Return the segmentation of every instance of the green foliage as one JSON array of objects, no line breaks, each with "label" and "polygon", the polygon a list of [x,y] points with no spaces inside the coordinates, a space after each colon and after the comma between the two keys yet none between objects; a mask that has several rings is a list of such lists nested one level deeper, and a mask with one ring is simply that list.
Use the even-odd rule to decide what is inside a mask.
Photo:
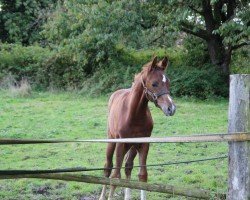
[{"label": "green foliage", "polygon": [[[78,79],[79,82],[88,75],[92,75],[97,69],[107,67],[118,58],[121,52],[116,48],[114,34],[111,30],[119,26],[114,18],[118,15],[115,12],[114,17],[111,11],[112,7],[105,5],[109,3],[102,1],[98,3],[94,1],[87,2],[83,1],[65,1],[63,5],[58,4],[56,11],[51,15],[42,33],[47,40],[49,45],[51,46],[56,53],[48,60],[52,60],[49,65],[52,69],[49,71],[61,71],[56,75],[62,76],[62,73],[66,71],[66,80],[71,79],[73,72],[75,75],[73,82]],[[108,22],[111,27],[108,27]]]},{"label": "green foliage", "polygon": [[[162,57],[166,54],[170,59],[171,64],[167,73],[171,79],[173,95],[182,96],[191,95],[201,98],[205,98],[215,95],[226,96],[227,86],[223,82],[224,78],[216,66],[211,65],[206,43],[200,39],[184,35],[180,36],[176,33],[179,22],[189,16],[189,21],[197,23],[197,31],[204,26],[203,19],[194,14],[187,6],[189,2],[184,3],[186,7],[182,7],[176,0],[168,3],[151,1],[142,2],[135,0],[108,1],[82,0],[67,0],[58,2],[55,10],[46,13],[47,23],[39,23],[39,27],[43,24],[40,40],[44,42],[46,48],[42,48],[36,45],[26,47],[16,44],[1,44],[0,51],[0,79],[12,73],[19,82],[23,77],[27,77],[33,86],[40,88],[81,89],[82,93],[90,95],[98,95],[110,93],[117,89],[131,86],[134,75],[140,71],[142,66],[155,55]],[[39,9],[44,9],[44,5],[50,4],[48,0],[37,3],[19,2],[12,8],[16,9],[25,8],[21,13],[29,15],[31,21],[40,18]],[[246,49],[233,54],[233,63],[232,72],[238,72],[248,73],[249,51]],[[21,30],[15,31],[9,35],[9,41],[26,41],[25,37],[33,38],[23,30],[29,22],[23,17],[23,24],[9,23],[13,26],[15,25]],[[180,47],[174,47],[174,42],[177,37],[184,39],[184,45]],[[2,15],[10,9],[7,5],[11,5],[14,3],[2,1],[3,8]],[[242,10],[238,14],[244,21],[244,26],[247,21]],[[174,5],[178,7],[175,14],[171,12]],[[202,6],[197,2],[193,2],[197,7]],[[16,34],[20,32],[27,35],[24,36]],[[20,12],[15,10],[13,16]],[[29,6],[35,9],[29,10]],[[172,46],[168,49],[166,45]],[[227,25],[224,23],[221,28]],[[40,28],[33,31],[40,31]],[[8,20],[12,20],[11,16]]]},{"label": "green foliage", "polygon": [[203,64],[208,64],[209,62],[209,57],[205,42],[202,39],[198,38],[195,37],[191,35],[187,35],[183,43],[183,55],[181,56],[181,60],[182,60],[184,65],[190,66],[196,68],[202,68]]},{"label": "green foliage", "polygon": [[23,78],[28,78],[31,83],[35,83],[38,81],[37,78],[38,71],[40,71],[42,67],[41,67],[43,62],[50,53],[47,49],[39,47],[40,46],[33,46],[23,47],[22,45],[14,44],[1,44],[0,49],[0,80],[9,74],[12,74],[17,81],[19,81]]},{"label": "green foliage", "polygon": [[[250,5],[247,1],[243,0],[229,1],[217,0],[195,1],[189,1],[191,0],[184,1],[174,0],[169,2],[165,2],[165,5],[169,6],[171,12],[168,12],[169,20],[172,21],[171,25],[182,31],[199,38],[205,41],[208,52],[209,50],[210,63],[218,66],[217,70],[221,72],[222,76],[221,79],[224,79],[225,83],[229,83],[230,65],[232,52],[246,45],[249,45],[249,39],[250,31],[249,27],[250,23],[249,19]],[[223,75],[227,75],[227,78]]]},{"label": "green foliage", "polygon": [[[136,46],[142,35],[142,31],[138,25],[141,19],[141,13],[146,14],[140,10],[144,9],[141,4],[133,0],[129,1],[116,1],[112,2],[102,1],[93,1],[76,0],[72,1],[66,1],[62,4],[58,4],[56,10],[50,16],[47,23],[44,25],[44,29],[42,33],[43,37],[47,40],[48,45],[52,48],[54,53],[47,60],[44,65],[44,70],[47,71],[50,78],[46,77],[48,80],[43,81],[58,87],[71,87],[75,88],[89,85],[93,88],[97,88],[97,91],[108,92],[115,86],[104,89],[111,84],[119,85],[119,81],[124,85],[124,78],[121,78],[124,71],[129,74],[131,63],[124,62],[123,57],[125,56],[124,49],[124,44],[132,45]],[[99,80],[99,83],[91,80]],[[112,74],[113,78],[108,75]],[[65,78],[62,81],[61,77]],[[86,77],[89,80],[86,82]],[[113,79],[117,81],[112,82]],[[102,89],[98,87],[100,85]]]},{"label": "green foliage", "polygon": [[[225,45],[230,46],[236,46],[245,42],[249,43],[250,35],[250,23],[249,19],[250,11],[250,4],[246,2],[244,2],[240,4],[242,5],[238,5],[238,9],[236,13],[235,12],[235,16],[225,22],[215,31],[213,32],[220,34],[224,39],[223,41]],[[237,2],[238,4],[241,2]]]},{"label": "green foliage", "polygon": [[250,60],[250,49],[247,47],[240,49],[239,50],[234,52],[232,55],[231,73],[234,74],[250,74],[250,64],[249,66]]},{"label": "green foliage", "polygon": [[41,31],[41,26],[44,22],[46,18],[45,16],[48,11],[53,8],[53,5],[58,1],[52,0],[42,0],[38,1],[26,0],[15,0],[11,1],[7,0],[0,0],[1,9],[0,10],[0,39],[4,42],[17,42],[25,44],[29,44],[40,40],[39,32]]},{"label": "green foliage", "polygon": [[[116,64],[116,66],[114,62],[109,68],[105,68],[98,70],[90,77],[84,80],[83,84],[82,85],[81,93],[86,95],[89,96],[99,96],[103,94],[111,93],[118,89],[131,87],[131,86],[133,79],[133,75],[135,70],[130,66],[122,66],[121,62]],[[113,70],[115,66],[116,70]]]},{"label": "green foliage", "polygon": [[108,40],[111,44],[118,41],[126,45],[132,39],[136,42],[139,38],[140,31],[138,24],[142,16],[141,15],[145,13],[141,11],[142,5],[135,0],[125,1],[118,1],[108,2],[103,0],[99,1],[92,0],[88,1],[82,0],[67,0],[62,4],[58,4],[56,11],[50,16],[48,22],[45,26],[43,33],[48,41],[54,44],[68,45],[68,40],[75,41],[73,46],[80,42],[76,39],[84,38],[88,44],[94,38],[98,40],[98,42]]},{"label": "green foliage", "polygon": [[49,50],[48,48],[42,48],[38,46],[31,46],[25,47],[21,45],[15,44],[2,44],[0,48],[0,81],[11,74],[17,82],[20,82],[23,78],[27,78],[31,84],[37,88],[59,88],[63,89],[68,88],[76,88],[80,86],[85,77],[85,75],[81,67],[77,68],[78,66],[74,60],[73,62],[71,55],[62,51],[58,52]]},{"label": "green foliage", "polygon": [[[154,54],[159,56],[160,58],[166,55],[169,57],[170,65],[165,73],[169,76],[171,83],[171,94],[174,96],[192,96],[203,99],[219,96],[227,97],[228,93],[228,89],[227,86],[221,78],[222,76],[218,71],[216,67],[208,63],[204,64],[204,62],[208,60],[208,56],[202,51],[203,43],[200,44],[191,39],[192,43],[197,46],[189,51],[182,49],[169,49],[165,50],[161,49],[148,51],[140,50],[142,51],[129,51],[124,57],[124,62],[115,64],[116,69],[114,72],[114,66],[98,70],[90,77],[85,80],[81,92],[85,94],[94,96],[106,93],[111,93],[118,89],[131,87],[133,80],[135,74],[140,72],[143,65],[151,59]],[[193,55],[197,55],[197,59],[193,59]],[[124,66],[124,63],[130,63],[130,65]],[[188,47],[191,44],[187,44]]]},{"label": "green foliage", "polygon": [[143,18],[146,24],[158,17],[154,15],[156,14],[146,13],[144,5],[135,0],[125,1],[114,1],[108,2],[103,0],[99,1],[74,0],[70,1],[65,0],[63,4],[58,4],[56,11],[49,17],[48,21],[45,25],[42,34],[47,41],[49,46],[56,50],[60,54],[68,55],[75,64],[75,68],[83,69],[81,71],[88,76],[93,74],[101,68],[111,67],[111,65],[115,68],[116,63],[121,63],[121,59],[124,47],[129,48],[138,46],[142,46],[148,32],[144,32],[140,23]]},{"label": "green foliage", "polygon": [[101,68],[94,73],[93,76],[89,77],[83,82],[83,86],[81,92],[81,93],[86,94],[92,96],[98,96],[104,94],[111,93],[118,89],[131,87],[134,80],[134,75],[138,73],[142,70],[142,66],[147,62],[149,62],[154,54],[163,57],[166,53],[166,51],[162,49],[148,50],[144,50],[136,51],[131,49],[129,50],[124,50],[120,58],[119,62],[112,62],[111,65],[105,68]]},{"label": "green foliage", "polygon": [[242,0],[238,0],[230,2],[226,2],[221,0],[197,1],[185,1],[173,0],[169,2],[163,2],[163,4],[167,5],[171,11],[165,14],[168,15],[168,19],[173,20],[172,25],[177,29],[184,31],[189,34],[199,37],[207,41],[212,34],[214,35],[218,34],[222,38],[223,42],[226,47],[231,47],[235,46],[244,42],[249,42],[249,38],[250,32],[249,26],[250,20],[249,22],[250,6],[248,1]]},{"label": "green foliage", "polygon": [[[207,98],[214,95],[219,96],[226,96],[226,85],[224,85],[215,67],[208,64],[204,65],[207,55],[202,52],[203,44],[196,43],[191,38],[190,43],[186,44],[187,48],[191,44],[197,47],[188,51],[184,49],[170,49],[142,50],[138,51],[132,50],[123,51],[119,57],[119,61],[113,59],[108,66],[99,67],[94,71],[92,75],[87,75],[85,70],[79,62],[73,59],[73,55],[66,49],[62,49],[58,52],[36,46],[24,47],[20,45],[9,45],[5,44],[1,45],[0,56],[0,80],[12,73],[17,82],[27,77],[32,86],[38,88],[78,89],[86,95],[94,96],[104,94],[111,93],[116,90],[122,88],[127,88],[131,86],[135,74],[140,72],[143,65],[151,59],[153,54],[162,57],[166,54],[170,60],[170,66],[166,73],[171,78],[171,93],[175,96],[183,96],[190,95],[202,98]],[[191,56],[196,55],[195,59]]]},{"label": "green foliage", "polygon": [[172,68],[170,67],[169,71],[171,79],[172,91],[176,96],[194,96],[202,99],[217,96],[221,96],[225,97],[228,96],[228,87],[223,78],[223,74],[218,70],[218,66],[210,64],[208,52],[205,50],[206,46],[202,40],[198,38],[192,36],[188,36],[184,43],[183,50],[179,52],[179,63],[175,64],[174,62]]},{"label": "green foliage", "polygon": [[169,76],[172,77],[171,82],[171,92],[176,96],[190,96],[197,97],[203,99],[209,98],[217,96],[222,96],[224,97],[228,96],[228,89],[226,84],[221,78],[222,75],[219,73],[216,67],[210,64],[207,64],[200,69],[195,67],[189,66],[181,66],[175,67],[169,71]]}]

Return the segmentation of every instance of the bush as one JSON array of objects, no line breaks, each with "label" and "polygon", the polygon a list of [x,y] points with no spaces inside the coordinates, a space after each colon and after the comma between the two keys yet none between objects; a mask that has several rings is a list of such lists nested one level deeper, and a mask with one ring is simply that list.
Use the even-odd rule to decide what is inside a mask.
[{"label": "bush", "polygon": [[38,73],[42,67],[43,62],[47,58],[50,53],[49,49],[42,48],[38,46],[31,46],[25,47],[21,45],[17,44],[1,44],[0,49],[0,80],[2,80],[7,76],[12,75],[14,79],[18,82],[22,80],[23,78],[27,78],[31,84],[37,85],[41,83],[39,81],[37,78],[38,77]]},{"label": "bush", "polygon": [[170,65],[166,72],[171,81],[171,93],[175,96],[192,96],[203,99],[216,96],[227,96],[228,92],[227,86],[223,81],[215,66],[206,63],[203,67],[188,66],[185,61],[186,61],[187,52],[181,49],[167,49],[169,50],[157,49],[159,50],[133,51],[127,51],[120,60],[124,61],[119,63],[114,63],[110,66],[106,68],[102,68],[96,71],[93,75],[86,79],[83,83],[82,93],[94,96],[104,94],[111,93],[120,88],[127,88],[131,86],[135,74],[140,72],[143,65],[151,59],[154,54],[160,57],[167,55],[170,61]]},{"label": "bush", "polygon": [[113,92],[118,89],[131,87],[132,83],[134,79],[134,75],[138,73],[142,70],[143,65],[151,60],[154,54],[162,57],[165,55],[166,51],[162,49],[148,50],[134,51],[136,50],[128,50],[122,49],[124,50],[120,50],[120,57],[115,60],[112,60],[108,66],[98,68],[93,75],[85,79],[82,85],[81,93],[96,96],[103,94],[108,94]]},{"label": "bush", "polygon": [[243,74],[250,74],[250,65],[249,67],[250,59],[250,51],[249,47],[246,46],[233,52],[231,62],[232,60],[231,67],[231,73],[234,74],[240,73]]},{"label": "bush", "polygon": [[86,77],[84,70],[82,62],[76,61],[74,58],[74,54],[69,50],[65,49],[55,50],[51,50],[47,48],[43,48],[38,46],[27,46],[27,47],[17,44],[1,44],[0,49],[0,82],[3,82],[11,75],[16,82],[20,82],[23,78],[28,79],[29,83],[34,87],[38,89],[55,88],[63,89],[70,88],[79,88]]},{"label": "bush", "polygon": [[[112,56],[105,54],[102,58],[98,57],[98,44],[96,48],[88,48],[87,50],[83,49],[77,53],[67,46],[53,50],[36,46],[30,46],[26,47],[18,44],[1,44],[0,49],[0,83],[4,84],[8,78],[5,77],[12,77],[17,83],[26,78],[32,86],[38,89],[54,88],[61,89],[79,89],[84,86],[86,79],[90,79],[89,82],[91,82],[91,78],[95,73],[94,78],[98,75],[103,78],[100,80],[104,88],[107,84],[106,82],[110,77],[106,71],[110,70],[112,65],[111,73],[117,70],[116,75],[118,72],[122,61],[118,61],[119,57],[122,53],[122,50],[117,50],[114,48]],[[94,46],[94,42],[89,44],[90,45]],[[99,48],[105,48],[105,44],[103,46]],[[106,61],[104,58],[107,56]],[[122,65],[126,67],[126,64]],[[108,77],[104,77],[105,74]],[[106,91],[105,89],[100,91]]]},{"label": "bush", "polygon": [[192,96],[203,99],[216,96],[221,96],[226,97],[228,94],[228,89],[226,83],[221,79],[222,75],[218,73],[218,71],[215,66],[207,64],[201,69],[197,68],[188,66],[175,66],[169,69],[169,75],[171,82],[171,92],[176,96]]},{"label": "bush", "polygon": [[88,78],[83,82],[81,92],[82,94],[86,94],[92,96],[98,96],[102,94],[108,94],[113,92],[118,89],[124,88],[128,88],[130,87],[133,80],[134,69],[131,66],[125,67],[120,63],[116,63],[115,70],[111,67],[115,64],[112,65],[108,68],[103,68],[96,71],[92,76]]},{"label": "bush", "polygon": [[[192,96],[197,97],[203,99],[216,96],[228,97],[228,87],[226,82],[224,81],[225,79],[216,66],[210,64],[209,56],[206,47],[204,43],[201,39],[190,36],[188,36],[184,43],[183,49],[180,49],[176,52],[171,52],[173,53],[172,57],[176,58],[179,60],[173,59],[172,66],[170,66],[168,71],[172,86],[171,91],[174,95],[179,96]],[[174,55],[177,54],[178,56]],[[171,56],[170,59],[171,62]]]},{"label": "bush", "polygon": [[[213,96],[227,96],[227,87],[221,78],[221,75],[217,72],[216,67],[208,64],[203,64],[197,59],[193,60],[189,53],[184,49],[169,49],[143,50],[139,51],[131,50],[125,50],[120,47],[117,51],[118,56],[105,62],[100,62],[84,56],[79,60],[75,59],[75,54],[65,47],[54,51],[36,46],[24,47],[20,45],[12,45],[2,44],[0,50],[0,82],[4,83],[4,77],[12,74],[14,80],[18,83],[24,78],[28,79],[29,83],[35,88],[77,89],[81,89],[81,93],[94,96],[110,93],[121,88],[127,88],[131,86],[135,74],[141,71],[141,67],[152,58],[152,55],[157,55],[161,57],[168,55],[170,62],[170,66],[167,73],[171,80],[171,93],[175,96],[193,96],[204,99]],[[94,65],[96,65],[91,73],[87,75],[84,63],[88,63]],[[195,54],[203,59],[202,55],[199,51],[200,55]],[[197,50],[193,48],[192,53]]]},{"label": "bush", "polygon": [[41,87],[44,88],[53,88],[60,89],[77,88],[85,77],[84,73],[82,69],[77,63],[72,57],[72,53],[63,51],[51,51],[51,52],[48,58],[44,60],[44,61],[41,65],[37,75],[37,79],[39,82]]}]

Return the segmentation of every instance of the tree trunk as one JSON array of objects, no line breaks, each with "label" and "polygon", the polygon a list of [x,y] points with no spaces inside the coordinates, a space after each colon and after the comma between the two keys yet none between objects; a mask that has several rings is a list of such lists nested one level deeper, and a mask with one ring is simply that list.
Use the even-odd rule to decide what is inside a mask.
[{"label": "tree trunk", "polygon": [[231,48],[227,49],[223,44],[222,39],[220,36],[216,35],[211,35],[207,41],[209,55],[212,63],[213,64],[217,66],[218,66],[219,70],[225,78],[225,80],[229,85],[229,78],[230,72],[229,67],[231,59]]},{"label": "tree trunk", "polygon": [[230,74],[230,67],[229,67],[231,60],[231,56],[232,52],[231,47],[226,48],[228,49],[224,48],[224,50],[223,61],[221,65],[222,70],[225,75],[229,76]]}]

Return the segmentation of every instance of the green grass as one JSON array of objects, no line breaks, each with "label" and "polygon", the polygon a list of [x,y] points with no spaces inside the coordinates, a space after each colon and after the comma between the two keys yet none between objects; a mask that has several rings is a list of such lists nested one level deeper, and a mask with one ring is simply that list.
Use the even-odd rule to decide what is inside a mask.
[{"label": "green grass", "polygon": [[[90,98],[71,93],[35,93],[31,96],[26,98],[10,97],[5,91],[0,91],[0,137],[13,138],[49,139],[53,138],[68,139],[83,139],[106,138],[107,101],[109,97]],[[85,144],[50,144],[26,145],[0,146],[1,157],[0,162],[0,169],[47,169],[73,167],[102,167],[104,163],[106,144]],[[228,104],[227,100],[214,100],[200,101],[187,98],[185,99],[175,99],[177,106],[177,113],[172,117],[165,117],[161,111],[150,104],[154,122],[153,136],[157,137],[183,135],[227,132],[227,114]],[[152,168],[148,169],[150,183],[164,183],[179,186],[195,187],[213,190],[215,192],[226,192],[227,184],[227,159],[199,163],[185,164]],[[32,179],[21,179],[19,180],[0,180],[0,199],[68,199],[84,199],[84,197],[95,197],[101,192],[101,186],[92,184]],[[179,143],[175,144],[152,144],[148,158],[148,164],[161,163],[172,161],[188,160],[225,155],[228,151],[226,143],[202,143],[186,144]],[[148,192],[148,199],[156,200],[161,199],[187,199],[179,196],[168,197],[168,195]],[[134,199],[139,199],[139,191],[134,189],[133,194]],[[137,180],[138,168],[133,171],[132,179]],[[96,175],[100,176],[103,172],[87,172],[83,174]],[[116,199],[123,199],[120,194]],[[119,188],[116,193],[121,194]],[[139,164],[137,158],[135,164]]]}]

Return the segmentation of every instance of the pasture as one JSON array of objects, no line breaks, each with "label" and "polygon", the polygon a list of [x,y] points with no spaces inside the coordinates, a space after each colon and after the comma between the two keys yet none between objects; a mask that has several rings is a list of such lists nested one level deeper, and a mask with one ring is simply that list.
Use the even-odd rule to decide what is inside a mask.
[{"label": "pasture", "polygon": [[[8,138],[56,139],[85,139],[106,138],[106,122],[108,97],[104,96],[96,98],[82,96],[75,93],[59,92],[60,93],[36,92],[27,98],[12,97],[5,91],[0,91],[0,136]],[[1,155],[0,162],[0,169],[50,169],[72,167],[103,167],[105,159],[105,152],[106,144],[85,144],[52,144],[0,146]],[[228,101],[224,99],[202,101],[190,98],[174,98],[177,108],[176,114],[172,117],[167,117],[150,102],[150,106],[155,125],[152,136],[156,137],[211,133],[227,133],[227,121]],[[226,192],[227,184],[227,159],[196,163],[148,168],[149,178],[149,183],[164,183],[179,186],[187,186],[208,189],[218,192]],[[33,179],[23,179],[19,180],[0,180],[0,199],[84,199],[89,200],[97,198],[101,191],[101,186],[92,184]],[[189,160],[226,155],[228,148],[226,143],[212,143],[180,144],[151,144],[147,164],[155,164],[176,161]],[[148,199],[185,199],[187,198],[147,192]],[[132,171],[132,180],[137,180],[137,168]],[[120,188],[116,193],[116,199],[123,199]],[[139,191],[133,190],[132,194],[135,199],[139,198]],[[83,173],[102,176],[102,171]],[[137,158],[135,164],[139,164]]]}]

